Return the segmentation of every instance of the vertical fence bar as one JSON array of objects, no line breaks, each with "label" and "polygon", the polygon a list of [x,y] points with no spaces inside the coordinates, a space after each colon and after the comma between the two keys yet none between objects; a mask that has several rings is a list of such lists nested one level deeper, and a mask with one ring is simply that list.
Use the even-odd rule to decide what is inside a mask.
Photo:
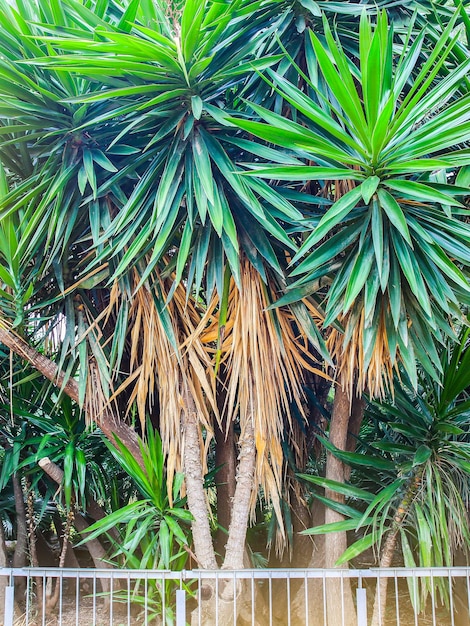
[{"label": "vertical fence bar", "polygon": [[342,626],[345,626],[345,613],[344,592],[344,579],[342,571],[341,574],[340,580],[341,596],[341,602],[342,608],[341,612],[342,618]]},{"label": "vertical fence bar", "polygon": [[466,577],[467,591],[467,614],[470,618],[470,575],[468,572]]},{"label": "vertical fence bar", "polygon": [[[254,576],[252,572],[251,581],[251,593],[252,613],[252,626],[255,626],[255,595]],[[235,593],[236,594],[237,593],[237,589],[236,588]]]},{"label": "vertical fence bar", "polygon": [[216,626],[219,626],[219,578],[217,573],[215,573],[215,606],[216,618],[215,623],[216,621]]},{"label": "vertical fence bar", "polygon": [[415,573],[413,570],[413,578],[412,576],[413,584],[413,590],[414,606],[413,608],[414,612],[415,626],[418,626],[417,600],[418,596],[417,583],[417,578]]},{"label": "vertical fence bar", "polygon": [[5,594],[4,617],[4,626],[13,626],[14,620],[14,590],[13,577],[11,577],[9,585],[5,587]]},{"label": "vertical fence bar", "polygon": [[59,626],[62,626],[62,619],[63,599],[63,572],[61,572],[60,578],[58,582],[55,584],[59,584]]},{"label": "vertical fence bar", "polygon": [[201,597],[201,575],[199,572],[198,577],[198,592],[197,590],[198,598],[198,626],[201,626],[202,622],[201,620],[202,616]]},{"label": "vertical fence bar", "polygon": [[46,575],[44,572],[42,583],[42,602],[41,611],[42,609],[41,622],[42,626],[45,626],[45,620],[46,598],[46,588],[47,580]]},{"label": "vertical fence bar", "polygon": [[237,588],[237,583],[236,574],[234,571],[233,576],[233,589],[235,590],[234,594],[233,603],[233,622],[234,626],[236,625],[237,619],[237,594],[236,592]]},{"label": "vertical fence bar", "polygon": [[268,584],[269,586],[269,626],[273,626],[273,603],[272,582],[272,572],[269,572]]},{"label": "vertical fence bar", "polygon": [[75,578],[76,586],[75,585],[76,593],[76,626],[79,626],[80,604],[80,578],[78,574],[78,573],[75,574]]},{"label": "vertical fence bar", "polygon": [[433,626],[436,626],[436,621],[435,600],[434,579],[432,574],[431,572],[431,592],[432,612],[432,622]]},{"label": "vertical fence bar", "polygon": [[113,624],[113,605],[114,601],[113,597],[114,587],[114,581],[113,574],[111,574],[110,581],[110,595],[109,614],[110,626],[114,625]]},{"label": "vertical fence bar", "polygon": [[454,616],[454,612],[453,591],[453,582],[451,576],[451,572],[449,569],[448,578],[449,588],[450,608],[451,626],[455,626]]},{"label": "vertical fence bar", "polygon": [[396,572],[395,571],[394,579],[395,597],[396,617],[396,622],[397,626],[400,626],[400,621],[399,600],[398,582],[398,578]]},{"label": "vertical fence bar", "polygon": [[305,622],[306,626],[308,626],[309,618],[309,613],[308,592],[308,578],[306,572],[304,575],[304,591],[305,611]]},{"label": "vertical fence bar", "polygon": [[[148,573],[145,577],[144,584],[144,624],[147,625],[148,621]],[[155,581],[155,585],[157,588],[157,581]]]},{"label": "vertical fence bar", "polygon": [[178,589],[176,592],[176,626],[186,626],[186,593],[184,589]]},{"label": "vertical fence bar", "polygon": [[93,626],[96,626],[96,591],[97,587],[96,572],[93,572],[92,585],[93,595],[92,602],[93,622]]},{"label": "vertical fence bar", "polygon": [[289,573],[286,574],[288,574],[286,579],[287,593],[287,626],[291,626],[291,607],[290,578]]},{"label": "vertical fence bar", "polygon": [[357,626],[367,626],[367,600],[366,589],[362,587],[362,580],[360,577],[358,580],[358,587],[356,591],[357,611]]},{"label": "vertical fence bar", "polygon": [[27,575],[26,590],[26,626],[29,626],[30,604],[30,597],[32,592],[31,583],[31,578],[29,574]]}]

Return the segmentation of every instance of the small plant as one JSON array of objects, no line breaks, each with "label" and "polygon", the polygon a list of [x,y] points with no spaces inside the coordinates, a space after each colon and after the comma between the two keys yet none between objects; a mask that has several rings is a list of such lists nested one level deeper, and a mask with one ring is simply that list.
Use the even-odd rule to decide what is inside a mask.
[{"label": "small plant", "polygon": [[[119,539],[107,535],[114,551],[110,561],[117,566],[137,570],[180,570],[184,568],[189,554],[190,532],[189,526],[192,516],[186,508],[186,499],[180,495],[184,475],[177,473],[169,493],[161,441],[159,433],[148,426],[145,442],[140,443],[145,469],[141,467],[123,443],[117,440],[117,448],[107,445],[115,459],[131,478],[136,488],[138,498],[93,524],[88,530],[85,542],[107,533],[112,529],[117,530]],[[166,624],[174,624],[174,612],[173,601],[176,581],[165,577],[163,571],[161,576],[138,579],[132,591],[121,590],[113,594],[113,598],[126,603],[130,600],[134,605],[139,606],[148,619],[164,615]]]}]

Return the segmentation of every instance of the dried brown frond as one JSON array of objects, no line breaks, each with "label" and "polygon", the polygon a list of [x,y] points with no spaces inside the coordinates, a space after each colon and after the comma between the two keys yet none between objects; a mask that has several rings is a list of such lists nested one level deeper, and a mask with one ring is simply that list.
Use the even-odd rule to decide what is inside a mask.
[{"label": "dried brown frond", "polygon": [[337,365],[336,378],[343,388],[347,390],[350,397],[355,393],[359,396],[366,390],[374,398],[383,398],[393,390],[393,375],[397,365],[397,358],[393,359],[389,347],[386,322],[386,314],[382,307],[375,334],[375,340],[371,350],[370,357],[366,360],[364,352],[364,311],[363,307],[358,307],[339,320],[343,326],[345,333],[333,328],[327,340],[327,346],[333,359]]},{"label": "dried brown frond", "polygon": [[[128,404],[136,403],[143,430],[147,412],[155,403],[155,394],[158,393],[160,431],[164,451],[167,457],[167,468],[168,486],[172,485],[174,473],[181,469],[182,447],[181,413],[184,407],[181,391],[181,381],[185,380],[195,404],[199,421],[207,433],[204,446],[208,446],[212,433],[212,421],[210,415],[210,407],[216,413],[215,383],[209,357],[195,331],[202,317],[194,303],[187,295],[184,285],[180,282],[166,306],[173,333],[173,343],[163,324],[155,298],[148,285],[141,285],[133,295],[130,311],[131,328],[130,337],[130,375],[133,379],[133,385]],[[166,298],[171,286],[171,278],[164,280],[156,274],[153,278],[162,298]],[[135,288],[139,284],[140,278],[136,272],[134,278]]]},{"label": "dried brown frond", "polygon": [[[249,420],[253,421],[257,454],[255,477],[267,500],[271,501],[281,524],[282,520],[279,500],[283,479],[283,459],[282,443],[287,427],[292,427],[291,406],[295,402],[303,415],[303,395],[302,386],[304,367],[321,374],[320,369],[314,366],[307,338],[294,322],[292,314],[283,308],[267,310],[273,300],[273,286],[264,284],[260,276],[248,261],[244,260],[241,265],[241,289],[232,282],[229,294],[228,311],[220,357],[226,368],[226,393],[225,412],[229,421],[239,417],[242,437]],[[212,320],[201,333],[202,341],[215,337],[217,315],[215,301],[212,305]],[[254,490],[252,505],[256,505],[256,494]]]}]

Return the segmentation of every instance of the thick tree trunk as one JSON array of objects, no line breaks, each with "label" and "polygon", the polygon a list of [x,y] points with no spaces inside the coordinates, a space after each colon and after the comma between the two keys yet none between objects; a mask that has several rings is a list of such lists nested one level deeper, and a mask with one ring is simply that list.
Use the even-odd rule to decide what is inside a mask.
[{"label": "thick tree trunk", "polygon": [[[344,579],[343,585],[339,579],[327,579],[326,591],[328,626],[337,626],[341,624],[347,626],[356,624],[355,609],[351,588],[348,579]],[[340,450],[346,450],[347,446],[349,421],[350,417],[350,399],[346,391],[339,386],[336,388],[329,433],[329,438],[332,444]],[[345,532],[327,533],[325,539],[325,567],[334,568],[338,560],[347,548],[347,536]],[[345,482],[345,465],[331,453],[327,451],[326,470],[326,478],[340,482]],[[325,513],[325,523],[339,522],[344,520],[343,516],[327,506]],[[344,497],[332,490],[325,490],[326,497],[338,502],[344,502]],[[348,568],[345,563],[342,568]]]},{"label": "thick tree trunk", "polygon": [[215,540],[215,544],[216,552],[221,555],[222,561],[225,554],[225,545],[227,541],[228,531],[231,520],[231,510],[235,494],[236,482],[236,452],[234,438],[234,426],[232,421],[228,426],[224,421],[221,426],[216,422],[214,426],[215,444],[215,464],[218,469],[215,477],[217,494],[217,521],[220,528],[217,532]]},{"label": "thick tree trunk", "polygon": [[201,458],[200,436],[195,406],[185,380],[182,384],[183,406],[182,422],[184,437],[183,461],[187,495],[188,507],[193,517],[192,530],[195,553],[200,568],[212,570],[218,569],[214,551],[209,520],[209,514],[203,482],[203,472]]},{"label": "thick tree trunk", "polygon": [[[16,536],[17,540],[14,552],[12,565],[16,568],[21,568],[27,565],[28,538],[26,512],[24,498],[24,494],[19,476],[16,472],[12,477],[15,503]],[[24,603],[26,592],[26,580],[22,577],[15,578],[15,592],[16,600],[22,607]]]},{"label": "thick tree trunk", "polygon": [[[20,337],[6,327],[0,319],[0,341],[18,355],[27,361],[57,387],[62,388],[64,393],[78,403],[79,399],[78,383],[70,377],[64,385],[65,375],[52,360],[41,354]],[[97,419],[102,432],[112,444],[116,446],[116,435],[131,452],[141,467],[145,469],[140,449],[138,436],[133,429],[123,422],[108,409],[99,416],[89,416],[92,420]]]},{"label": "thick tree trunk", "polygon": [[246,534],[248,526],[251,499],[253,491],[254,476],[256,457],[256,450],[254,438],[254,428],[251,416],[247,423],[240,443],[240,453],[236,488],[233,503],[231,520],[225,558],[222,569],[242,569],[245,546]]},{"label": "thick tree trunk", "polygon": [[16,530],[16,543],[12,565],[16,568],[21,568],[26,566],[27,562],[27,555],[28,541],[27,528],[26,511],[24,501],[24,496],[19,476],[16,472],[12,478],[14,494],[15,506]]}]

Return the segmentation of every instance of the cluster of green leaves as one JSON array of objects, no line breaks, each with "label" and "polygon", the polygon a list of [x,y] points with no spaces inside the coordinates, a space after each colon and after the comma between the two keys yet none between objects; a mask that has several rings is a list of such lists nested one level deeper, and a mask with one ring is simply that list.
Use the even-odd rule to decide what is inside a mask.
[{"label": "cluster of green leaves", "polygon": [[86,512],[88,498],[106,499],[106,450],[99,435],[87,426],[83,415],[78,406],[66,396],[57,396],[51,392],[50,384],[30,368],[19,367],[15,359],[12,364],[14,371],[10,371],[9,357],[5,357],[0,363],[4,381],[12,388],[0,404],[0,423],[5,449],[0,476],[0,491],[7,486],[14,473],[28,476],[33,490],[37,489],[40,482],[45,505],[57,490],[57,485],[49,481],[37,464],[40,460],[47,457],[65,471],[62,492],[66,509],[74,507]]},{"label": "cluster of green leaves", "polygon": [[146,442],[141,444],[141,448],[145,469],[140,466],[130,451],[118,439],[116,448],[109,444],[109,449],[117,461],[132,479],[139,494],[139,498],[93,524],[87,532],[87,540],[99,536],[113,528],[117,528],[121,534],[120,541],[112,540],[115,549],[114,557],[120,565],[136,569],[174,569],[182,569],[188,553],[183,548],[189,544],[189,533],[187,525],[193,517],[186,509],[186,500],[180,495],[183,479],[182,473],[177,475],[172,486],[172,500],[169,496],[161,440],[158,432],[148,428]]},{"label": "cluster of green leaves", "polygon": [[459,304],[469,301],[468,277],[460,269],[469,267],[469,225],[461,218],[468,213],[461,199],[468,194],[469,150],[465,147],[470,137],[470,103],[467,77],[470,61],[466,58],[455,65],[452,72],[439,75],[455,48],[458,34],[453,34],[458,13],[449,21],[425,62],[420,54],[427,34],[423,29],[416,35],[412,21],[396,55],[395,34],[385,13],[380,14],[374,30],[364,12],[359,27],[359,63],[355,66],[324,20],[324,42],[311,31],[310,36],[314,57],[306,74],[298,69],[307,86],[307,94],[269,69],[270,85],[296,110],[300,119],[296,123],[258,106],[252,108],[266,123],[231,119],[232,123],[269,142],[304,154],[317,165],[255,167],[251,176],[288,180],[348,182],[350,188],[315,222],[293,260],[288,294],[278,302],[279,306],[316,289],[317,279],[330,273],[334,278],[325,298],[325,327],[350,315],[345,330],[346,339],[363,314],[363,369],[369,368],[385,325],[386,347],[394,363],[398,351],[409,375],[416,384],[416,357],[431,373],[438,362],[435,345],[443,332],[453,334],[448,317],[459,312]]},{"label": "cluster of green leaves", "polygon": [[[467,507],[470,497],[470,407],[469,328],[464,328],[456,345],[448,344],[440,352],[441,377],[436,381],[426,373],[421,373],[417,392],[404,372],[401,381],[396,380],[394,397],[385,402],[370,402],[366,412],[367,420],[358,452],[339,451],[328,441],[324,442],[328,450],[355,470],[351,484],[338,483],[321,477],[302,475],[303,479],[319,487],[333,490],[347,497],[347,504],[339,504],[315,491],[315,496],[347,517],[345,521],[308,529],[307,534],[365,529],[365,534],[351,544],[338,562],[343,563],[355,558],[371,547],[375,547],[379,557],[387,535],[395,533],[400,536],[403,560],[407,567],[453,566],[454,554],[470,544]],[[431,591],[432,581],[425,579],[422,586],[420,598],[412,592],[414,605],[423,607],[427,593]],[[448,587],[439,579],[435,580],[443,599],[447,598]]]},{"label": "cluster of green leaves", "polygon": [[[105,396],[126,377],[129,363],[142,349],[141,337],[131,336],[130,313],[137,281],[149,288],[168,333],[176,333],[157,274],[183,284],[200,311],[215,289],[221,298],[220,326],[225,326],[231,275],[240,285],[240,259],[247,258],[264,282],[280,290],[279,306],[289,306],[326,360],[326,347],[299,300],[309,296],[325,311],[325,327],[334,326],[364,359],[350,368],[353,379],[373,365],[402,361],[412,388],[448,389],[448,364],[440,358],[439,343],[453,333],[452,320],[469,301],[470,231],[466,201],[469,183],[470,97],[468,87],[470,24],[466,9],[432,1],[360,3],[268,0],[189,0],[180,5],[152,0],[36,0],[32,2],[0,0],[0,313],[41,344],[53,326],[60,337],[56,364],[79,381],[80,405],[84,404],[92,363],[97,364]],[[342,509],[350,518],[342,528],[372,525],[372,532],[347,554],[378,541],[389,527],[390,516],[418,470],[429,481],[440,467],[464,492],[468,450],[464,441],[465,409],[458,420],[453,407],[434,412],[410,391],[399,388],[387,411],[396,421],[379,420],[391,446],[342,459],[377,470],[375,489],[315,482],[365,502],[361,510]],[[163,457],[156,433],[142,450],[147,471],[143,471],[121,444],[116,459],[134,480],[141,497],[97,524],[94,537],[117,524],[122,532],[118,558],[130,567],[176,567],[184,564],[188,517],[177,478],[172,506],[166,491]],[[66,470],[65,500],[85,499],[89,462],[85,450],[89,440],[79,412],[68,400],[24,416],[43,438],[35,458],[47,454]],[[426,540],[424,519],[437,533],[444,517],[438,505],[430,512],[437,491],[415,502],[414,527]],[[455,503],[449,482],[442,481],[441,502]],[[418,376],[417,359],[432,378]],[[450,392],[449,407],[464,388]],[[111,287],[119,284],[120,304]],[[360,326],[360,346],[352,340]],[[441,542],[443,556],[448,559],[447,543]]]},{"label": "cluster of green leaves", "polygon": [[[169,496],[162,444],[158,432],[148,427],[146,441],[140,445],[145,468],[139,465],[130,451],[117,439],[117,448],[108,443],[109,450],[117,462],[132,480],[136,493],[131,501],[90,526],[83,542],[102,536],[112,530],[118,533],[119,537],[107,535],[112,547],[111,560],[116,566],[139,570],[152,569],[166,570],[171,569],[180,570],[184,568],[188,558],[191,535],[189,525],[192,517],[186,507],[186,499],[181,496],[183,474],[177,474],[171,486],[171,501]],[[174,624],[174,593],[176,581],[163,579],[139,580],[133,588],[131,600],[137,605],[141,605],[148,618],[165,615],[165,623]],[[118,592],[115,599],[129,603],[128,592]]]}]

